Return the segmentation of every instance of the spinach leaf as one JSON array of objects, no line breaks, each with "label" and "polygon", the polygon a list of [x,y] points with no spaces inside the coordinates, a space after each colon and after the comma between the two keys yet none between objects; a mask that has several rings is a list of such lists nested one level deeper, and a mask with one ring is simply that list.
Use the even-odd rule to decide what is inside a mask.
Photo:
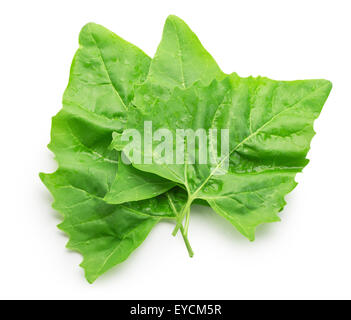
[{"label": "spinach leaf", "polygon": [[222,72],[213,58],[202,45],[197,37],[182,19],[172,15],[167,18],[164,28],[162,38],[155,55],[151,63],[149,72],[146,83],[172,90],[176,87],[186,88],[198,81],[208,84],[214,79],[224,77],[224,73]]},{"label": "spinach leaf", "polygon": [[[134,85],[145,80],[148,72],[151,59],[139,49],[114,34],[100,25],[89,23],[81,30],[79,38],[80,47],[75,55],[72,64],[69,83],[63,97],[63,109],[53,118],[50,144],[48,148],[54,152],[60,168],[72,176],[75,185],[103,198],[115,180],[117,170],[118,152],[109,150],[113,131],[122,132],[127,116],[129,105],[134,96],[133,89]],[[154,185],[153,189],[145,188],[145,198],[153,197],[170,189],[174,184],[156,176],[150,180],[150,185]],[[139,173],[141,179],[147,180],[150,176],[138,171],[133,175],[135,176]],[[140,198],[128,198],[135,201]],[[132,187],[131,179],[128,187]],[[139,184],[139,179],[134,181]],[[148,196],[147,190],[151,191]]]},{"label": "spinach leaf", "polygon": [[[69,247],[80,251],[84,257],[83,267],[86,271],[87,279],[91,282],[108,269],[126,259],[131,252],[142,242],[154,224],[162,218],[174,218],[174,207],[179,209],[178,204],[182,201],[181,190],[173,190],[179,196],[171,207],[166,196],[141,203],[135,202],[126,204],[122,207],[107,204],[103,199],[113,184],[117,173],[118,151],[109,149],[113,131],[121,132],[125,124],[130,103],[133,98],[133,85],[146,79],[151,59],[140,50],[101,26],[90,23],[82,29],[79,39],[80,46],[73,60],[71,70],[69,83],[63,98],[63,108],[52,120],[51,141],[48,147],[54,154],[59,166],[58,170],[52,174],[41,173],[40,177],[55,198],[54,208],[64,214],[65,220],[60,226],[70,237]],[[128,188],[134,190],[133,181],[138,185],[143,178],[145,182],[150,176],[150,184],[156,184],[150,191],[151,195],[143,195],[148,198],[165,192],[175,185],[165,179],[142,172],[129,167],[127,171],[134,180],[129,180]],[[133,198],[124,194],[124,200],[139,200],[137,196]],[[123,171],[123,167],[119,166],[119,172]],[[114,252],[110,251],[114,247]]]},{"label": "spinach leaf", "polygon": [[[175,213],[180,211],[185,202],[185,198],[180,196],[181,189],[152,199],[136,202],[132,202],[119,205],[108,204],[102,199],[75,186],[71,181],[71,176],[62,171],[57,171],[52,174],[41,174],[42,180],[51,192],[55,200],[52,206],[64,215],[64,220],[58,227],[69,235],[68,248],[79,252],[83,255],[84,259],[81,265],[84,268],[87,280],[92,283],[101,275],[116,265],[124,261],[145,239],[153,227],[163,219],[176,219]],[[177,197],[173,196],[173,192],[177,192]]]},{"label": "spinach leaf", "polygon": [[[187,88],[195,82],[200,81],[208,85],[214,79],[222,79],[226,76],[220,69],[213,58],[202,45],[197,37],[183,20],[175,16],[171,15],[166,20],[161,41],[158,47],[156,54],[151,62],[149,72],[145,82],[135,85],[135,92],[133,105],[151,105],[160,97],[166,100],[175,88]],[[130,166],[128,167],[120,164],[116,178],[110,190],[105,197],[106,201],[113,204],[146,199],[164,192],[175,186],[170,180],[164,180],[155,175],[144,175]],[[201,203],[208,205],[205,201]]]},{"label": "spinach leaf", "polygon": [[[285,205],[284,196],[296,186],[295,177],[307,164],[306,156],[314,133],[313,124],[328,96],[331,89],[331,82],[324,80],[277,81],[259,77],[240,78],[237,74],[225,75],[196,36],[182,20],[171,15],[166,21],[161,42],[152,60],[139,49],[101,26],[91,23],[82,28],[79,39],[80,46],[72,62],[69,84],[64,94],[62,110],[53,118],[50,147],[60,167],[52,174],[41,173],[40,177],[54,197],[53,207],[63,214],[65,220],[58,226],[70,236],[68,247],[82,253],[84,259],[82,264],[89,282],[95,281],[97,277],[124,260],[141,244],[156,223],[165,219],[175,220],[174,235],[180,230],[190,256],[194,255],[187,237],[190,218],[190,208],[193,203],[209,205],[248,238],[254,240],[255,228],[262,223],[279,221],[278,213]],[[158,162],[162,157],[158,142],[152,141],[154,164],[138,163],[126,153],[133,166],[121,162],[121,153],[128,142],[121,139],[128,129],[136,129],[144,136],[144,121],[151,121],[154,130],[167,129],[177,137],[177,130],[204,130],[209,162],[199,163],[200,142],[194,139],[195,156],[185,147],[185,162],[176,162],[177,141],[171,140],[173,164]],[[225,137],[216,137],[213,132],[228,129],[228,154],[218,158],[218,153],[226,143]],[[143,140],[136,152],[145,157]],[[190,141],[185,137],[183,146]]]},{"label": "spinach leaf", "polygon": [[[182,214],[185,219],[184,228],[187,235],[191,204],[196,199],[206,200],[215,211],[228,220],[247,238],[254,240],[255,228],[262,223],[279,221],[278,213],[285,205],[284,196],[296,186],[294,177],[308,162],[306,158],[314,132],[313,123],[318,116],[331,90],[331,82],[324,80],[277,81],[265,78],[242,78],[234,73],[221,81],[213,81],[208,87],[198,82],[187,89],[176,88],[169,99],[163,100],[159,98],[152,103],[152,108],[148,108],[148,102],[142,103],[142,97],[138,100],[140,104],[129,115],[126,127],[136,129],[144,136],[144,121],[152,122],[153,130],[167,128],[176,136],[177,129],[206,129],[208,146],[217,156],[216,139],[209,134],[210,130],[229,129],[229,152],[227,156],[213,164],[187,163],[191,156],[185,147],[185,163],[176,164],[177,143],[173,138],[173,164],[158,163],[159,155],[157,149],[158,142],[153,141],[152,155],[154,160],[152,164],[138,163],[131,157],[129,159],[137,169],[155,174],[185,186],[188,194],[188,200]],[[120,134],[115,134],[113,144],[119,151],[127,144],[122,140]],[[136,151],[144,157],[144,144]],[[226,172],[222,169],[227,161],[229,166]]]}]

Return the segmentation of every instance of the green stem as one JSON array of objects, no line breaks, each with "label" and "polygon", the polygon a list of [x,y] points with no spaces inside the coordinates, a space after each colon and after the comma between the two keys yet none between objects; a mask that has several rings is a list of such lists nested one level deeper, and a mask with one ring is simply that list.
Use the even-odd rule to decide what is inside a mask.
[{"label": "green stem", "polygon": [[173,236],[175,236],[178,232],[180,228],[182,225],[185,215],[187,215],[187,220],[190,213],[190,207],[193,200],[190,198],[189,198],[182,211],[177,222],[177,224],[174,229],[172,233]]},{"label": "green stem", "polygon": [[172,232],[172,235],[175,236],[176,236],[176,233],[177,235],[179,229],[180,229],[181,226],[182,228],[182,222],[183,221],[179,220],[176,225]]},{"label": "green stem", "polygon": [[186,236],[188,235],[188,231],[190,219],[190,209],[189,207],[186,213],[186,215],[184,227],[184,231]]},{"label": "green stem", "polygon": [[181,225],[180,227],[181,233],[187,249],[188,251],[189,257],[193,257],[194,254],[188,239],[187,235],[185,234],[183,226]]},{"label": "green stem", "polygon": [[[181,218],[178,221],[176,229],[179,223],[179,226],[177,230],[175,229],[176,231],[180,230],[178,229],[180,228],[182,236],[184,241],[190,257],[193,257],[194,254],[190,244],[187,235],[187,231],[185,234],[184,228],[182,224],[182,221],[186,212],[188,212],[187,215],[191,214],[190,213],[190,206],[192,202],[189,198],[186,204],[182,210],[181,215],[180,214]],[[172,199],[168,191],[167,194],[167,195],[169,203],[176,216],[178,217],[177,211],[175,207]],[[176,232],[174,235],[177,233],[178,232]]]}]

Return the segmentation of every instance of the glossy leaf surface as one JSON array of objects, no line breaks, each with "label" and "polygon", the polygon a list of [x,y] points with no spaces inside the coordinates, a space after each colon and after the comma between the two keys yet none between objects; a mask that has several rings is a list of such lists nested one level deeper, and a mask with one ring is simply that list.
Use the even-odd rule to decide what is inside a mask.
[{"label": "glossy leaf surface", "polygon": [[52,174],[42,174],[41,178],[52,194],[54,198],[53,208],[63,214],[64,220],[59,226],[69,237],[68,248],[80,252],[84,259],[81,265],[84,268],[87,280],[92,283],[101,275],[116,265],[124,261],[145,239],[153,227],[162,219],[176,219],[175,210],[180,210],[185,201],[185,197],[179,197],[179,190],[177,198],[171,194],[173,201],[171,206],[167,194],[152,199],[136,202],[127,203],[120,205],[110,205],[98,197],[74,186],[71,181],[71,176],[62,171],[58,171]]},{"label": "glossy leaf surface", "polygon": [[[179,18],[171,15],[167,19],[164,28],[162,38],[155,55],[150,65],[150,69],[145,82],[135,86],[135,97],[134,104],[138,104],[138,99],[141,99],[141,104],[145,105],[150,101],[150,105],[161,96],[168,97],[175,88],[187,88],[197,81],[201,81],[204,83],[209,83],[214,79],[219,79],[225,76],[213,58],[202,45],[197,37],[185,22]],[[113,204],[146,199],[161,194],[175,186],[175,184],[169,180],[165,180],[156,175],[144,175],[138,170],[121,164],[118,173],[109,193],[105,197],[106,201]]]},{"label": "glossy leaf surface", "polygon": [[[87,279],[91,282],[114,265],[125,260],[134,249],[139,246],[153,226],[163,217],[171,217],[175,213],[167,203],[168,199],[164,196],[160,199],[153,199],[146,203],[135,202],[119,207],[107,204],[103,199],[116,178],[118,159],[118,152],[109,148],[113,131],[122,131],[127,117],[128,107],[133,96],[133,86],[145,79],[149,68],[150,60],[142,51],[101,26],[94,24],[88,24],[82,30],[79,38],[80,46],[72,63],[70,80],[63,98],[63,109],[52,119],[51,141],[48,148],[54,152],[59,168],[54,174],[40,174],[41,178],[55,198],[54,208],[63,213],[65,220],[59,227],[71,237],[68,246],[81,252],[84,258],[82,265],[86,272]],[[148,198],[164,192],[175,184],[165,181],[170,186],[155,192],[156,186]],[[138,171],[141,177],[134,181],[139,185],[140,180],[151,175]],[[154,175],[151,182],[164,181],[165,180]],[[138,200],[137,196],[132,200]]]},{"label": "glossy leaf surface", "polygon": [[[296,186],[295,176],[309,162],[306,158],[314,132],[313,123],[318,116],[331,88],[331,83],[325,80],[276,81],[265,78],[242,78],[235,74],[229,76],[223,73],[196,36],[182,20],[172,15],[166,21],[161,41],[153,60],[139,49],[101,26],[91,23],[82,28],[79,39],[80,46],[72,63],[69,83],[63,98],[63,109],[53,118],[50,147],[60,167],[55,173],[39,175],[54,197],[53,207],[64,215],[64,221],[59,227],[69,235],[68,247],[82,253],[84,259],[82,264],[89,282],[123,261],[140,245],[154,226],[163,219],[173,219],[177,224],[175,231],[180,230],[190,256],[194,255],[187,238],[191,203],[208,204],[220,215],[231,222],[243,235],[253,241],[256,227],[262,223],[279,221],[278,213],[285,205],[284,196]],[[206,141],[209,152],[216,153],[224,142],[219,138],[218,145],[210,129],[229,129],[229,154],[226,158],[203,164],[189,162],[191,156],[186,148],[185,164],[140,164],[126,165],[121,162],[120,153],[125,144],[120,138],[125,129],[136,129],[142,134],[144,121],[152,121],[153,130],[168,129],[176,135],[176,129],[202,129],[207,133]],[[154,143],[154,159],[162,158]],[[175,156],[177,150],[173,140],[172,149]]]},{"label": "glossy leaf surface", "polygon": [[[141,104],[135,110],[134,116],[129,116],[127,127],[136,129],[143,133],[143,121],[151,121],[154,131],[164,128],[171,130],[175,138],[177,129],[210,129],[229,129],[229,169],[223,174],[219,173],[223,170],[224,160],[214,164],[190,164],[185,160],[185,164],[175,164],[176,144],[173,138],[174,164],[156,164],[161,155],[155,152],[158,143],[154,142],[153,154],[154,164],[133,164],[136,168],[159,175],[165,178],[184,185],[189,195],[187,211],[194,199],[200,198],[207,201],[216,212],[226,218],[245,236],[253,240],[256,227],[261,223],[279,221],[277,214],[285,204],[284,196],[296,186],[294,178],[297,172],[300,172],[307,163],[306,156],[314,133],[313,124],[329,94],[332,84],[325,80],[276,81],[265,78],[241,78],[234,73],[224,80],[212,82],[208,87],[198,83],[188,89],[175,89],[170,99],[164,101],[157,99],[151,108]],[[121,151],[123,144],[119,135],[115,135],[114,144]],[[207,135],[209,149],[213,148],[215,142],[212,136]],[[143,156],[144,149],[142,145],[139,151]],[[185,159],[189,159],[191,155],[187,154]]]}]

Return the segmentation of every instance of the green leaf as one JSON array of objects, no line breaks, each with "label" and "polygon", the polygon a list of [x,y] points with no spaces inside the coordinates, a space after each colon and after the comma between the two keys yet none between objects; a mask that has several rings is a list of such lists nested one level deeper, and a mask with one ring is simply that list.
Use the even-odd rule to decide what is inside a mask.
[{"label": "green leaf", "polygon": [[[143,121],[152,121],[154,131],[163,128],[167,128],[172,131],[175,138],[177,129],[197,129],[202,128],[206,130],[209,150],[214,148],[214,138],[208,135],[210,129],[229,129],[229,168],[221,174],[224,169],[225,159],[213,164],[191,164],[187,161],[183,164],[144,164],[132,163],[137,169],[153,173],[185,186],[188,193],[188,202],[182,213],[186,218],[185,225],[186,234],[189,221],[190,204],[196,199],[206,200],[216,212],[227,219],[245,236],[254,241],[255,228],[261,223],[279,221],[277,214],[285,205],[284,196],[296,186],[295,176],[307,163],[306,156],[314,133],[313,122],[318,116],[331,90],[331,82],[324,80],[277,81],[264,78],[241,78],[234,73],[223,81],[214,81],[208,87],[198,83],[188,89],[175,89],[170,99],[164,101],[160,99],[156,100],[151,109],[141,104],[128,119],[127,128],[137,129],[143,135]],[[114,143],[121,150],[120,136],[116,136]],[[154,161],[159,156],[155,151],[157,144],[154,140],[153,151]],[[176,145],[173,138],[173,150],[176,155]],[[138,152],[144,155],[143,144]],[[186,149],[186,159],[191,158]]]},{"label": "green leaf", "polygon": [[189,88],[194,82],[201,81],[208,85],[214,79],[225,76],[211,55],[204,48],[195,34],[191,30],[183,20],[172,15],[167,18],[164,28],[161,42],[152,61],[147,79],[148,82],[167,88],[171,90],[175,87]]},{"label": "green leaf", "polygon": [[[151,63],[149,73],[145,82],[136,86],[136,98],[140,98],[143,104],[147,101],[158,99],[159,96],[168,97],[170,93],[177,87],[187,88],[192,85],[195,81],[201,81],[204,83],[209,83],[216,78],[220,79],[225,76],[212,57],[204,48],[197,37],[186,24],[186,23],[176,16],[171,15],[167,19],[164,28],[161,42]],[[126,201],[133,201],[146,199],[161,194],[174,186],[169,180],[162,180],[159,176],[142,174],[139,170],[121,165],[110,192],[106,195],[105,200],[110,203],[122,203]],[[137,100],[132,102],[138,104]]]},{"label": "green leaf", "polygon": [[71,183],[75,186],[97,196],[102,197],[107,193],[111,186],[116,174],[117,168],[117,152],[110,149],[109,146],[111,142],[111,128],[105,127],[96,123],[90,119],[78,114],[72,114],[65,108],[52,118],[51,141],[48,147],[54,153],[60,169],[65,171],[67,175],[71,175]]},{"label": "green leaf", "polygon": [[[225,75],[188,26],[179,18],[170,15],[166,22],[161,42],[152,61],[145,53],[101,26],[91,23],[82,28],[79,39],[80,46],[72,63],[69,83],[63,98],[63,109],[53,118],[50,147],[54,153],[60,168],[53,174],[39,174],[42,180],[54,197],[53,207],[64,215],[60,228],[70,236],[68,247],[83,253],[83,265],[89,282],[123,261],[142,243],[155,224],[164,219],[173,219],[177,224],[173,234],[180,230],[190,256],[194,255],[187,238],[191,203],[208,204],[220,215],[227,219],[245,236],[253,240],[256,227],[261,223],[279,221],[278,213],[285,205],[284,196],[296,186],[295,176],[308,162],[306,156],[314,133],[313,122],[318,116],[331,88],[331,83],[325,80],[276,81],[265,78],[240,78],[237,74]],[[125,129],[137,129],[143,134],[144,121],[152,121],[153,129],[169,129],[175,135],[177,129],[206,129],[207,148],[213,153],[217,153],[226,141],[220,139],[218,144],[210,129],[230,129],[228,156],[214,163],[200,164],[190,162],[191,156],[186,148],[185,164],[137,164],[128,167],[119,160],[120,152],[126,143],[120,139]],[[153,159],[159,159],[160,154],[154,141]],[[196,142],[196,152],[201,147]],[[173,140],[173,152],[177,148]]]},{"label": "green leaf", "polygon": [[[54,198],[53,208],[64,214],[64,220],[58,227],[70,236],[67,248],[80,252],[84,258],[81,266],[84,268],[87,280],[92,283],[101,275],[116,265],[124,261],[145,239],[154,226],[163,219],[176,219],[175,210],[180,210],[184,203],[180,203],[186,199],[180,196],[174,197],[170,192],[170,196],[164,195],[149,200],[127,203],[120,205],[112,205],[108,204],[100,198],[82,189],[75,187],[71,180],[71,175],[61,169],[52,174],[41,174],[40,177],[52,194]],[[173,200],[170,207],[169,196]],[[182,192],[178,189],[177,193]]]},{"label": "green leaf", "polygon": [[[106,203],[103,199],[113,183],[117,172],[118,152],[109,148],[112,138],[112,132],[123,130],[129,105],[133,97],[133,85],[145,80],[151,60],[140,50],[101,26],[94,24],[87,24],[80,33],[80,46],[73,60],[69,83],[63,98],[63,109],[52,120],[51,141],[48,147],[52,150],[59,165],[58,170],[52,174],[40,174],[41,178],[55,198],[54,208],[64,214],[65,220],[59,227],[71,237],[68,247],[80,251],[84,257],[83,267],[86,271],[88,281],[92,282],[101,274],[116,264],[122,262],[144,239],[153,226],[162,218],[175,218],[174,211],[170,206],[166,196],[145,202],[135,202],[117,207]],[[128,171],[133,177],[127,186],[133,189],[133,181],[138,184],[142,178],[152,176],[129,167]],[[148,198],[169,190],[164,186],[157,192],[157,183]],[[154,175],[151,179],[155,183],[159,180],[170,186],[175,184]],[[182,197],[178,196],[177,204],[182,201]],[[136,172],[140,172],[141,177],[138,180]],[[128,200],[138,200],[137,197],[133,199],[129,196]]]},{"label": "green leaf", "polygon": [[98,122],[102,122],[105,126],[108,124],[115,127],[118,130],[122,129],[128,106],[133,97],[133,86],[137,83],[144,81],[148,72],[151,59],[146,54],[136,47],[122,39],[110,31],[99,25],[93,23],[89,23],[80,31],[79,41],[80,47],[77,51],[72,63],[69,83],[63,98],[63,105],[71,111],[83,112]]},{"label": "green leaf", "polygon": [[[127,111],[134,94],[133,89],[134,85],[145,80],[149,67],[151,59],[139,49],[98,24],[90,23],[83,27],[79,37],[80,47],[75,55],[72,64],[69,83],[63,98],[63,109],[53,118],[51,136],[50,149],[54,152],[60,168],[72,176],[72,181],[78,187],[88,191],[100,197],[104,197],[109,190],[116,176],[117,168],[117,152],[109,149],[113,131],[122,132],[127,116]],[[146,188],[145,197],[149,198],[169,190],[161,185],[164,179],[156,176],[149,182],[156,183],[154,189]],[[140,172],[141,178],[147,179],[148,175]],[[129,183],[130,188],[137,187],[137,185],[132,186],[133,179]],[[139,171],[135,170],[133,177],[137,177]],[[128,199],[135,201],[140,198],[133,199],[131,194]],[[171,185],[166,180],[165,185]],[[161,190],[156,192],[159,185]],[[140,182],[136,178],[134,183]],[[149,189],[151,194],[147,195]],[[134,169],[130,168],[130,172]]]},{"label": "green leaf", "polygon": [[[151,63],[149,73],[145,82],[135,87],[135,96],[133,103],[137,105],[145,104],[150,107],[157,98],[167,99],[174,88],[178,87],[183,88],[188,88],[194,83],[198,81],[208,84],[215,79],[222,79],[226,76],[220,69],[216,62],[213,58],[202,45],[198,38],[192,31],[184,21],[174,15],[170,15],[167,19],[164,28],[162,38],[155,55]],[[141,101],[137,101],[140,97]]]},{"label": "green leaf", "polygon": [[124,164],[123,161],[119,161],[117,175],[109,191],[104,198],[105,201],[112,204],[118,204],[131,201],[135,201],[147,199],[160,195],[171,189],[175,186],[175,183],[166,179],[163,179],[156,175],[141,171],[134,168],[133,166]]},{"label": "green leaf", "polygon": [[90,23],[83,27],[79,37],[80,47],[76,53],[72,63],[69,82],[63,98],[63,108],[53,119],[49,149],[53,151],[59,164],[59,168],[72,176],[72,182],[75,186],[98,196],[103,197],[109,189],[115,177],[117,168],[117,152],[112,151],[108,148],[112,139],[112,131],[122,131],[127,114],[127,107],[133,95],[133,84],[145,80],[151,59],[139,49],[125,41],[101,26]]}]

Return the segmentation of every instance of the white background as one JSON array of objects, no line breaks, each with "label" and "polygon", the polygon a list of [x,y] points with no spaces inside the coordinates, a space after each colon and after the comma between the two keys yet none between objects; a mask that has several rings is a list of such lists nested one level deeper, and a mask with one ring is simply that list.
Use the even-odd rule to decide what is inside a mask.
[{"label": "white background", "polygon": [[[249,1],[198,1],[182,0],[61,1],[2,1],[0,5],[1,156],[0,269],[0,298],[119,299],[286,299],[351,298],[351,261],[350,158],[351,80],[350,1]],[[164,21],[169,14],[176,14],[188,23],[225,72],[236,71],[240,76],[259,75],[285,80],[315,78],[325,78],[333,82],[333,90],[315,126],[317,133],[308,156],[312,161],[298,178],[299,185],[287,198],[288,204],[282,213],[282,222],[263,226],[258,229],[256,241],[251,244],[227,222],[209,210],[193,208],[190,229],[190,239],[195,252],[194,259],[188,258],[182,239],[169,236],[173,226],[166,223],[158,225],[139,249],[125,262],[104,275],[91,286],[87,283],[79,266],[81,256],[64,248],[68,238],[56,228],[61,218],[51,207],[51,197],[38,178],[38,171],[51,172],[57,168],[51,153],[47,150],[52,116],[60,110],[63,90],[67,84],[71,60],[77,47],[78,32],[84,24],[91,21],[101,24],[153,55],[160,39]]]}]

